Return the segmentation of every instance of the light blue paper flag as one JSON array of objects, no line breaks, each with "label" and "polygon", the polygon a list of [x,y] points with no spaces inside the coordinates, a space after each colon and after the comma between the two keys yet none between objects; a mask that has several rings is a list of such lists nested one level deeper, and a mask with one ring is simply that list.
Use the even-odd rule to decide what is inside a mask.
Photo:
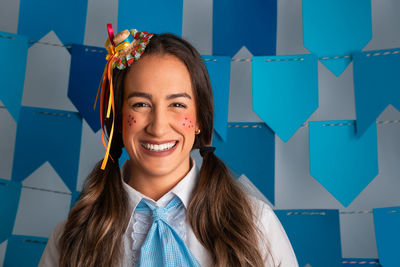
[{"label": "light blue paper flag", "polygon": [[57,110],[26,107],[21,108],[20,120],[17,129],[12,175],[12,180],[17,181],[22,181],[30,175],[34,171],[47,161],[51,164],[54,169],[67,186],[71,192],[75,191],[77,180],[81,141],[82,127],[82,119],[77,113]]},{"label": "light blue paper flag", "polygon": [[398,207],[394,207],[374,209],[373,210],[376,240],[377,244],[378,256],[380,262],[382,266],[387,267],[399,267],[400,257],[399,253],[400,249],[400,232],[399,228],[400,224],[400,206]]},{"label": "light blue paper flag", "polygon": [[214,128],[219,136],[225,141],[227,137],[228,113],[229,101],[230,71],[231,57],[202,56],[205,62],[210,78],[213,91],[214,107]]},{"label": "light blue paper flag", "polygon": [[84,35],[86,22],[87,6],[87,0],[61,0],[57,1],[47,0],[36,1],[32,0],[20,0],[18,24],[18,33],[29,36],[30,39],[35,41],[39,40],[50,31],[54,31],[63,44],[69,43],[82,44],[84,39]]},{"label": "light blue paper flag", "polygon": [[106,49],[96,47],[79,45],[72,45],[71,50],[71,60],[69,81],[68,90],[68,96],[81,115],[87,122],[93,131],[96,132],[100,129],[100,97],[97,98],[96,110],[94,107],[95,100],[106,62],[106,58],[107,53]]},{"label": "light blue paper flag", "polygon": [[252,0],[248,1],[236,0],[213,0],[213,55],[220,55],[233,57],[244,45],[254,55],[260,56],[263,55],[274,55],[276,50],[277,5],[277,0]]},{"label": "light blue paper flag", "polygon": [[225,142],[215,133],[213,137],[213,144],[216,148],[215,154],[222,159],[233,172],[239,175],[245,174],[249,179],[270,202],[274,205],[274,173],[275,151],[275,144],[274,133],[263,123],[229,123],[228,128],[227,141]]},{"label": "light blue paper flag", "polygon": [[387,49],[389,50],[371,51],[353,54],[354,66],[354,88],[357,123],[357,134],[362,135],[371,124],[375,123],[376,119],[387,106],[389,104],[391,104],[400,111],[400,78],[399,74],[400,66],[400,49]]},{"label": "light blue paper flag", "polygon": [[286,143],[299,128],[310,116],[318,107],[318,70],[317,57],[313,55],[297,55],[295,56],[257,57],[252,58],[252,83],[253,111]]},{"label": "light blue paper flag", "polygon": [[181,37],[182,31],[183,9],[183,0],[161,0],[143,1],[119,0],[118,3],[118,31],[135,28],[139,31],[146,31],[157,34],[167,32],[172,33]]},{"label": "light blue paper flag", "polygon": [[275,210],[275,212],[283,226],[289,238],[297,258],[299,266],[312,266],[335,267],[341,267],[341,246],[340,235],[339,214],[338,210]]},{"label": "light blue paper flag", "polygon": [[19,115],[24,85],[26,64],[27,59],[28,41],[28,37],[2,32],[0,32],[0,84],[1,82],[0,91],[0,100],[4,105],[16,122],[18,122]]},{"label": "light blue paper flag", "polygon": [[371,125],[370,127],[361,138],[356,137],[354,121],[313,121],[309,123],[310,174],[334,196],[343,206],[347,207],[374,178],[378,173],[377,138],[377,133],[376,124]]},{"label": "light blue paper flag", "polygon": [[[351,60],[350,54],[357,51],[361,51],[372,38],[371,0],[326,0],[322,1],[318,0],[303,0],[302,4],[303,22],[303,34],[304,46],[310,51],[320,57],[322,63],[333,73],[338,77],[346,68]],[[339,58],[323,59],[327,57],[337,57]]]},{"label": "light blue paper flag", "polygon": [[47,238],[28,236],[16,235],[12,235],[8,240],[7,248],[4,261],[4,266],[14,266],[33,267],[37,267],[48,240]]},{"label": "light blue paper flag", "polygon": [[357,266],[370,267],[382,267],[377,259],[358,258],[343,258],[342,261],[342,267],[353,267]]},{"label": "light blue paper flag", "polygon": [[0,179],[0,219],[1,217],[0,224],[0,244],[4,241],[10,236],[11,236],[14,225],[18,207],[20,197],[21,189],[21,184],[11,181],[3,179]]}]

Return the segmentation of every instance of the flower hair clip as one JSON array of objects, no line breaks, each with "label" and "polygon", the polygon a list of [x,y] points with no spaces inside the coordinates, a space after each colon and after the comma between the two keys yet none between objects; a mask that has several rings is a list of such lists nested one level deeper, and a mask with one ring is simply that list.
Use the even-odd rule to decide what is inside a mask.
[{"label": "flower hair clip", "polygon": [[[100,120],[102,132],[102,142],[106,149],[106,152],[100,169],[104,170],[110,155],[110,151],[114,130],[115,111],[114,100],[114,94],[112,77],[113,75],[113,69],[117,68],[122,70],[130,66],[133,62],[138,60],[143,53],[151,38],[154,34],[144,31],[140,32],[135,29],[130,30],[124,30],[120,32],[114,37],[112,25],[107,23],[107,28],[109,36],[105,44],[108,53],[106,57],[107,61],[99,87],[96,98],[94,108],[95,109],[99,93],[100,91]],[[104,126],[105,120],[110,118],[111,110],[112,112],[112,123],[107,145],[105,139],[106,131]],[[107,108],[106,117],[104,117],[103,110]]]}]

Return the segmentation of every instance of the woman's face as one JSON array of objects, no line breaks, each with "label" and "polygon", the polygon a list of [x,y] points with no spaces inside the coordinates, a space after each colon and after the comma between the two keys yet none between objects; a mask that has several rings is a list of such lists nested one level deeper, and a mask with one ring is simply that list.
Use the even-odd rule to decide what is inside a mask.
[{"label": "woman's face", "polygon": [[188,172],[190,164],[190,152],[194,144],[195,132],[198,128],[196,112],[196,107],[190,75],[184,63],[174,56],[166,54],[167,55],[156,55],[144,56],[132,65],[125,78],[124,85],[124,98],[122,112],[122,132],[124,145],[131,159],[135,173],[139,172],[143,175],[152,176],[170,176],[181,177]]}]

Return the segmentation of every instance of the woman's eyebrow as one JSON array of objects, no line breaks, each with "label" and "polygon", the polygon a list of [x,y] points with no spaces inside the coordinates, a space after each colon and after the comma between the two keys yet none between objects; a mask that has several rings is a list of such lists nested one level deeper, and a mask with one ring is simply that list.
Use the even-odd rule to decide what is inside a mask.
[{"label": "woman's eyebrow", "polygon": [[169,100],[181,97],[186,97],[184,98],[192,99],[190,95],[186,93],[178,93],[176,94],[172,94],[167,96],[166,99]]},{"label": "woman's eyebrow", "polygon": [[132,92],[130,93],[129,93],[127,98],[130,99],[128,98],[135,97],[139,97],[146,98],[150,100],[152,100],[152,95],[147,93],[139,92]]}]

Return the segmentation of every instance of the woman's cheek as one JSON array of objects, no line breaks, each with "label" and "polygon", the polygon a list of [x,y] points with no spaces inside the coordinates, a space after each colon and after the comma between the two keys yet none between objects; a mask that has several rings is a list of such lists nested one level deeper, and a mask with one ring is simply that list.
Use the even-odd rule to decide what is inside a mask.
[{"label": "woman's cheek", "polygon": [[127,121],[126,121],[128,128],[129,129],[133,127],[134,127],[137,122],[136,118],[133,115],[129,114],[128,113]]},{"label": "woman's cheek", "polygon": [[194,131],[195,125],[195,119],[190,116],[186,115],[184,115],[180,120],[180,124],[179,126],[187,131]]}]

